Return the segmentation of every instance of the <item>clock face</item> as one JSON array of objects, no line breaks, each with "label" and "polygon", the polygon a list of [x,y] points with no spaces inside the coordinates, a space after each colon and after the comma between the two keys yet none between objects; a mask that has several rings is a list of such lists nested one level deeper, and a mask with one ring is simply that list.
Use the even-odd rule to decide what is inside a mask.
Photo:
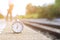
[{"label": "clock face", "polygon": [[22,24],[19,22],[15,22],[14,24],[13,22],[12,28],[14,32],[21,32],[23,28]]}]

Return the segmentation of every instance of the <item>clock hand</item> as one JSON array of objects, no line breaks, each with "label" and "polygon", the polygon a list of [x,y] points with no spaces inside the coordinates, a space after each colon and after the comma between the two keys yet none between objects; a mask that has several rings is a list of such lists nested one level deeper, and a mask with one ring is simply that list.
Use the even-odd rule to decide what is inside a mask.
[{"label": "clock hand", "polygon": [[18,23],[17,25],[17,30],[18,28]]}]

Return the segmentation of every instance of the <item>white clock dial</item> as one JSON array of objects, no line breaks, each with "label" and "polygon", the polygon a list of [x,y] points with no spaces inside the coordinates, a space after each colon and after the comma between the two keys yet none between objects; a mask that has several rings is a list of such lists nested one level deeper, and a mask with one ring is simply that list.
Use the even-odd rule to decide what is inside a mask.
[{"label": "white clock dial", "polygon": [[14,24],[13,22],[12,28],[14,32],[21,32],[23,28],[23,25],[19,22],[15,22]]}]

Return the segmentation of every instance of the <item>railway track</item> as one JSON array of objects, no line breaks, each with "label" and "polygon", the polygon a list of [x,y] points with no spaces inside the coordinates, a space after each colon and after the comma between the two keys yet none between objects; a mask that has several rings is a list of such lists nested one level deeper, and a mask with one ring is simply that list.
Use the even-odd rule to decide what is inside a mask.
[{"label": "railway track", "polygon": [[59,25],[57,26],[58,25],[53,25],[49,24],[51,25],[39,23],[33,22],[23,21],[24,24],[36,29],[41,30],[44,32],[47,32],[55,36],[59,39],[60,39],[60,28],[56,28],[59,27],[60,27]]}]

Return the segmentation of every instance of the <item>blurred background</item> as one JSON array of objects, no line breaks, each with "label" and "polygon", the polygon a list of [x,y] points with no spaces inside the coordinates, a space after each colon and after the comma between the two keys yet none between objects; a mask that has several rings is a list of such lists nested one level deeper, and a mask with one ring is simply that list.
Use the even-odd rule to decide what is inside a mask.
[{"label": "blurred background", "polygon": [[12,11],[12,15],[13,17],[17,16],[19,18],[35,18],[33,19],[38,18],[48,18],[49,19],[60,18],[60,9],[59,11],[60,7],[59,4],[60,6],[60,1],[58,0],[20,0],[22,1],[18,0],[9,0],[11,1],[7,0],[3,0],[1,1],[0,2],[0,14],[3,19],[3,16],[6,16],[8,11],[7,10],[9,7],[9,2],[12,3],[13,3],[14,7]]},{"label": "blurred background", "polygon": [[[14,40],[21,40],[19,39],[24,40],[60,40],[60,0],[0,0],[0,35],[1,33],[0,38],[2,40],[8,40],[6,39],[11,40],[13,39]],[[18,22],[17,21],[20,23],[21,23],[23,24],[19,24],[17,29],[16,30],[20,29],[22,29],[18,27],[22,27],[23,29],[23,31],[22,32],[18,34],[14,34],[14,31],[12,30],[12,24],[14,24],[16,25],[14,25],[14,26],[13,28],[16,29],[14,28],[15,26],[16,28],[17,24],[14,23]],[[10,22],[9,20],[10,18]]]}]

